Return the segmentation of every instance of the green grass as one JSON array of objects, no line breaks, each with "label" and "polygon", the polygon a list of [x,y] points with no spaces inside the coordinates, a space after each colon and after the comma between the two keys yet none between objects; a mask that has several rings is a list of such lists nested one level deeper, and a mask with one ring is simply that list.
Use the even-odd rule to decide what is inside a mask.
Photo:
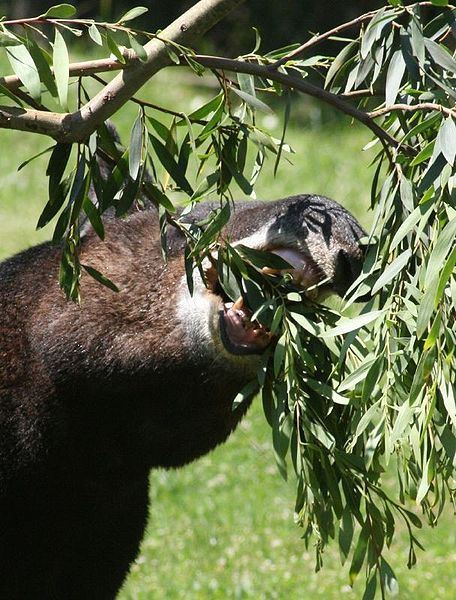
[{"label": "green grass", "polygon": [[[319,574],[314,573],[314,556],[312,548],[307,551],[293,522],[294,489],[292,474],[287,484],[281,479],[274,464],[269,429],[258,402],[226,444],[201,460],[177,471],[156,471],[151,474],[151,515],[142,550],[120,595],[121,599],[167,600],[246,599],[317,599],[362,598],[362,582],[352,590],[348,585],[347,566],[341,568],[336,544],[325,551],[325,567]],[[323,125],[316,106],[300,102],[295,108],[300,117],[290,122],[289,140],[295,151],[291,165],[283,162],[275,179],[272,173],[273,162],[269,164],[257,187],[257,197],[267,199],[305,192],[321,193],[333,197],[355,213],[365,226],[369,223],[368,205],[372,172],[368,166],[373,154],[360,151],[370,138],[367,132],[344,121]],[[0,258],[51,236],[52,227],[36,233],[35,224],[46,199],[47,185],[45,174],[47,157],[37,159],[21,172],[16,170],[20,162],[50,145],[46,138],[1,130],[0,162],[2,182],[0,189]],[[428,552],[419,554],[419,565],[410,572],[406,567],[407,551],[404,531],[399,530],[398,540],[387,557],[400,579],[400,599],[453,600],[456,584],[456,535],[452,512],[447,509],[437,530],[424,529],[420,537]],[[157,102],[166,102],[177,110],[193,109],[208,96],[205,88],[189,88],[177,78],[166,73],[153,80],[145,94]],[[134,107],[123,111],[115,120],[125,141],[136,111]],[[274,133],[280,137],[278,126]]]}]

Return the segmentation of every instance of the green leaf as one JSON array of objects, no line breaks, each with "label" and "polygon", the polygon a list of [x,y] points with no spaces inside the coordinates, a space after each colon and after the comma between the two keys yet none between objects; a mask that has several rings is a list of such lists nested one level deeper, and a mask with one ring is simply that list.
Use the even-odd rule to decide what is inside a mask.
[{"label": "green leaf", "polygon": [[282,365],[285,357],[286,349],[286,337],[284,333],[279,339],[276,346],[274,353],[274,375],[277,377],[281,370]]},{"label": "green leaf", "polygon": [[54,146],[46,171],[46,175],[50,178],[49,185],[49,192],[52,193],[52,185],[59,182],[61,179],[68,163],[72,148],[72,144],[66,144],[58,143]]},{"label": "green leaf", "polygon": [[399,585],[396,577],[392,569],[383,557],[380,560],[380,576],[383,581],[384,588],[393,596],[399,594]]},{"label": "green leaf", "polygon": [[440,271],[443,262],[450,249],[452,249],[455,241],[456,233],[456,218],[454,218],[448,222],[442,230],[436,241],[428,262],[426,269],[426,275],[424,285],[425,289],[431,288],[431,283],[434,279],[436,274]]},{"label": "green leaf", "polygon": [[433,140],[426,145],[425,145],[415,158],[411,161],[410,166],[416,166],[427,160],[432,156],[435,144],[435,140]]},{"label": "green leaf", "polygon": [[138,176],[142,162],[143,140],[144,125],[142,113],[140,113],[135,121],[131,132],[129,148],[129,172],[132,180],[136,180]]},{"label": "green leaf", "polygon": [[56,147],[54,146],[50,146],[31,157],[27,159],[18,166],[17,171],[21,170],[30,163],[34,160],[51,151]]},{"label": "green leaf", "polygon": [[393,252],[399,244],[406,236],[408,234],[415,231],[416,226],[422,217],[427,221],[427,219],[430,213],[434,208],[431,202],[428,206],[421,205],[414,209],[397,230],[390,244],[390,252]]},{"label": "green leaf", "polygon": [[454,270],[456,265],[456,246],[454,246],[452,251],[442,270],[439,281],[435,297],[434,304],[435,308],[436,308],[442,297],[445,288],[447,283],[452,275],[454,274]]},{"label": "green leaf", "polygon": [[397,50],[393,55],[390,61],[386,75],[386,84],[385,103],[386,107],[392,106],[395,102],[400,88],[406,65],[401,50]]},{"label": "green leaf", "polygon": [[54,98],[58,98],[58,93],[54,74],[52,73],[50,65],[52,61],[51,57],[42,47],[41,49],[33,38],[29,37],[27,40],[27,47],[32,57],[39,74],[40,79],[50,93]]},{"label": "green leaf", "polygon": [[371,294],[374,295],[392,280],[405,268],[409,261],[412,255],[412,249],[407,249],[407,250],[395,258],[391,264],[390,263],[383,273],[378,279],[372,288]]},{"label": "green leaf", "polygon": [[97,26],[96,26],[94,22],[88,29],[88,32],[91,39],[98,45],[102,46],[103,42],[102,37],[99,30]]},{"label": "green leaf", "polygon": [[365,524],[360,532],[355,550],[353,556],[352,561],[349,572],[349,577],[350,585],[354,586],[353,585],[363,565],[367,549],[367,544],[369,536],[368,532],[368,528]]},{"label": "green leaf", "polygon": [[55,30],[55,37],[53,51],[53,62],[56,84],[60,103],[63,110],[68,111],[68,97],[69,75],[69,57],[67,48],[63,37],[57,27]]},{"label": "green leaf", "polygon": [[81,265],[88,274],[93,278],[104,286],[110,289],[115,292],[119,292],[119,288],[107,277],[101,273],[96,269],[90,266],[81,263]]},{"label": "green leaf", "polygon": [[139,6],[131,9],[126,12],[117,22],[119,24],[126,23],[124,22],[130,21],[148,12],[148,7]]},{"label": "green leaf", "polygon": [[40,229],[49,223],[56,215],[63,205],[68,194],[69,193],[72,181],[72,176],[70,175],[61,182],[56,182],[53,184],[52,193],[41,214],[36,225],[36,229]]},{"label": "green leaf", "polygon": [[425,352],[434,346],[439,336],[441,324],[441,310],[437,314],[428,336],[423,347],[423,351]]},{"label": "green leaf", "polygon": [[145,49],[144,46],[137,41],[136,36],[129,32],[128,35],[131,47],[142,62],[146,61],[148,57]]},{"label": "green leaf", "polygon": [[145,181],[143,184],[146,192],[153,200],[157,205],[161,205],[167,211],[171,213],[175,213],[176,209],[172,202],[160,188],[156,185],[149,181]]},{"label": "green leaf", "polygon": [[104,228],[102,220],[100,216],[99,211],[93,204],[89,197],[85,195],[82,207],[90,222],[94,230],[100,239],[104,241]]},{"label": "green leaf", "polygon": [[149,133],[149,138],[160,162],[167,172],[181,189],[191,197],[194,193],[190,184],[175,159],[164,144],[156,137]]},{"label": "green leaf", "polygon": [[258,381],[255,379],[242,388],[242,389],[236,396],[233,401],[232,406],[232,411],[236,410],[239,406],[241,404],[247,400],[251,399],[253,395],[255,395],[259,390]]},{"label": "green leaf", "polygon": [[223,93],[219,93],[219,94],[197,109],[188,115],[188,118],[193,121],[201,120],[205,118],[210,114],[215,112],[219,109],[222,104],[223,107],[224,101],[224,97]]},{"label": "green leaf", "polygon": [[312,379],[308,378],[306,382],[309,387],[316,392],[322,397],[330,401],[340,405],[349,405],[349,398],[342,395],[335,390],[330,386],[322,382]]},{"label": "green leaf", "polygon": [[376,320],[385,311],[379,310],[362,314],[352,319],[341,319],[338,326],[320,333],[321,338],[333,337],[351,332],[363,327]]},{"label": "green leaf", "polygon": [[41,83],[39,73],[31,55],[27,48],[23,44],[16,46],[11,46],[6,48],[7,56],[12,68],[29,92],[32,97],[39,102],[41,99]]},{"label": "green leaf", "polygon": [[356,431],[353,436],[353,439],[350,444],[350,447],[353,448],[356,443],[357,439],[361,436],[370,424],[377,420],[378,416],[380,401],[376,401],[375,403],[371,405],[368,409],[361,417],[357,425]]},{"label": "green leaf", "polygon": [[253,97],[256,97],[255,85],[254,84],[254,77],[251,75],[242,73],[238,73],[237,78],[240,88],[243,92]]},{"label": "green leaf", "polygon": [[341,383],[338,388],[338,391],[342,391],[354,389],[357,384],[365,379],[367,373],[376,360],[375,357],[363,362],[360,366],[350,373]]},{"label": "green leaf", "polygon": [[408,402],[404,402],[400,408],[395,419],[393,429],[391,433],[390,440],[390,447],[394,448],[395,444],[401,439],[406,428],[410,423],[414,415],[414,411]]},{"label": "green leaf", "polygon": [[73,17],[76,13],[76,9],[73,5],[66,3],[55,5],[49,8],[44,14],[40,15],[40,18],[44,18],[67,19]]},{"label": "green leaf", "polygon": [[232,87],[231,90],[253,109],[257,109],[263,112],[270,114],[274,112],[269,106],[254,96],[241,90],[235,89],[237,88]]},{"label": "green leaf", "polygon": [[424,68],[425,62],[425,52],[424,37],[421,28],[416,18],[412,18],[410,26],[410,41],[412,49],[413,55],[416,59],[421,68]]},{"label": "green leaf", "polygon": [[2,47],[17,46],[22,44],[22,41],[16,37],[16,36],[5,29],[3,29],[0,33],[0,47]]},{"label": "green leaf", "polygon": [[373,600],[375,599],[377,583],[377,574],[375,569],[374,569],[367,580],[366,586],[361,600]]},{"label": "green leaf", "polygon": [[116,42],[109,31],[106,31],[105,36],[106,34],[106,39],[108,47],[111,52],[117,59],[120,63],[125,64],[126,60]]},{"label": "green leaf", "polygon": [[454,75],[456,75],[456,61],[448,51],[441,45],[430,39],[426,38],[424,41],[426,49],[433,60],[443,68],[443,69],[448,71]]},{"label": "green leaf", "polygon": [[339,535],[338,539],[339,547],[341,558],[342,565],[345,563],[348,557],[353,539],[354,529],[354,521],[353,516],[348,505],[346,505],[343,510],[342,516],[339,528]]},{"label": "green leaf", "polygon": [[454,121],[450,116],[447,119],[443,120],[437,136],[436,144],[440,149],[449,165],[453,166],[456,155],[456,125]]}]

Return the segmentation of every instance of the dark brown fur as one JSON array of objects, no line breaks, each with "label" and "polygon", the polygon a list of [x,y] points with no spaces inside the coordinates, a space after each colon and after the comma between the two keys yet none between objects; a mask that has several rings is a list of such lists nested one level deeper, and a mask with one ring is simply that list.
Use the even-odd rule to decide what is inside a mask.
[{"label": "dark brown fur", "polygon": [[[138,551],[148,513],[148,472],[153,467],[178,467],[202,455],[226,439],[247,408],[247,404],[232,412],[232,400],[241,387],[251,379],[257,359],[253,357],[232,357],[192,339],[181,314],[176,310],[177,295],[184,292],[183,241],[175,232],[170,235],[169,263],[165,265],[161,256],[156,212],[149,210],[106,223],[107,243],[102,242],[90,232],[82,239],[81,261],[102,271],[122,290],[116,294],[84,275],[82,282],[83,300],[81,306],[65,301],[57,285],[60,249],[46,244],[29,249],[0,265],[0,599],[98,599],[113,599]],[[318,208],[325,221],[316,226],[323,245],[339,234],[344,256],[341,273],[334,272],[334,288],[347,288],[359,266],[360,254],[356,241],[363,233],[354,219],[334,203]],[[268,218],[282,218],[284,203],[266,204],[240,204],[230,228],[235,240],[250,235]],[[288,218],[290,235],[300,236],[290,212]],[[301,211],[309,196],[300,199]]]}]

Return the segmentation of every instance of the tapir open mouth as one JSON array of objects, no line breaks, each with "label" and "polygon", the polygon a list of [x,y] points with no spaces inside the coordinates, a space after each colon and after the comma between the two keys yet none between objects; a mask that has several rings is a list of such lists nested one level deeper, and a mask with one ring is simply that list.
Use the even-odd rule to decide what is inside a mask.
[{"label": "tapir open mouth", "polygon": [[[252,312],[247,306],[242,296],[233,303],[224,293],[218,279],[216,269],[212,266],[205,272],[210,291],[221,298],[221,306],[219,313],[220,336],[226,350],[232,354],[241,355],[260,354],[271,344],[275,337],[268,328],[256,320],[251,320]],[[280,256],[289,264],[289,268],[281,269],[263,268],[264,273],[274,275],[289,274],[294,285],[304,290],[307,297],[314,301],[328,295],[329,285],[319,285],[327,280],[326,276],[311,258],[298,250],[285,248],[274,248],[269,251]]]},{"label": "tapir open mouth", "polygon": [[274,337],[268,328],[256,321],[251,320],[252,313],[245,305],[243,298],[241,296],[235,303],[231,302],[224,303],[221,311],[220,309],[220,331],[222,341],[225,347],[230,353],[240,355],[261,353],[268,347]]}]

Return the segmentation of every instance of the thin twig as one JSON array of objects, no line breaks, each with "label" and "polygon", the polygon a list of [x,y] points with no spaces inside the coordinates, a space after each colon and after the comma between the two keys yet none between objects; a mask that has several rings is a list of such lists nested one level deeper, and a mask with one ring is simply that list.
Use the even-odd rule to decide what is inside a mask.
[{"label": "thin twig", "polygon": [[268,66],[268,69],[272,71],[276,70],[281,66],[285,64],[289,61],[299,56],[307,50],[308,48],[313,47],[332,36],[336,35],[342,31],[343,31],[372,18],[378,11],[370,11],[350,21],[340,25],[320,35],[315,36],[288,54]]},{"label": "thin twig", "polygon": [[[344,31],[362,23],[370,19],[378,13],[378,10],[373,10],[345,23],[338,26],[320,35],[315,36],[285,56],[268,66],[270,70],[275,70],[289,61],[300,56],[302,54],[308,49],[317,45],[323,41]],[[416,6],[433,6],[433,3],[429,1],[423,1],[421,2],[417,2],[411,5],[398,7],[395,9],[398,15],[411,9]],[[444,7],[450,9],[456,8],[452,5],[449,4]]]},{"label": "thin twig", "polygon": [[[142,107],[147,107],[172,116],[179,118],[184,118],[184,113],[163,107],[159,105],[137,98],[134,95],[130,100],[135,103]],[[92,73],[92,78],[103,85],[107,85],[107,82],[97,75]],[[189,121],[193,123],[204,125],[208,122],[200,119],[195,119],[188,117]]]},{"label": "thin twig", "polygon": [[400,103],[401,104],[396,104],[366,113],[373,119],[393,112],[402,111],[400,112],[433,111],[440,112],[449,117],[456,118],[456,110],[434,103],[427,102],[411,105]]}]

